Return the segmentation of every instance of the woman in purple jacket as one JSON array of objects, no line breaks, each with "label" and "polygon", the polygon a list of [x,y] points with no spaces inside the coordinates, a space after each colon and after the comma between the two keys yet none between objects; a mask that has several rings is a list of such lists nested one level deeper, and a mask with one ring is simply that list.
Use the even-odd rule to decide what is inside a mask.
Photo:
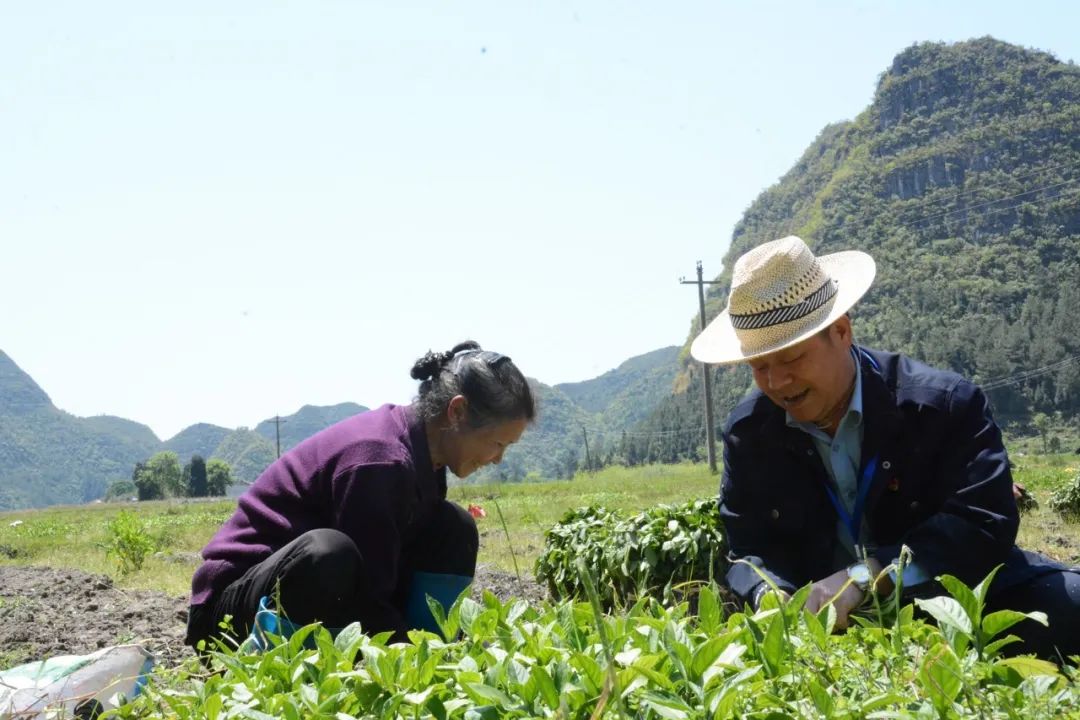
[{"label": "woman in purple jacket", "polygon": [[428,594],[449,605],[473,578],[479,539],[474,520],[463,508],[447,500],[446,469],[461,478],[486,465],[500,462],[506,448],[518,440],[536,412],[529,384],[511,359],[468,341],[442,353],[428,353],[416,362],[410,374],[420,382],[418,399],[410,406],[385,405],[342,421],[305,440],[270,465],[239,500],[236,511],[202,551],[204,561],[194,575],[186,641],[190,646],[222,634],[219,624],[229,615],[234,635],[242,638],[251,631],[261,604],[276,602],[289,627],[318,621],[334,629],[358,620],[368,634],[392,630],[394,641],[404,641],[409,628],[435,629],[425,600]]}]

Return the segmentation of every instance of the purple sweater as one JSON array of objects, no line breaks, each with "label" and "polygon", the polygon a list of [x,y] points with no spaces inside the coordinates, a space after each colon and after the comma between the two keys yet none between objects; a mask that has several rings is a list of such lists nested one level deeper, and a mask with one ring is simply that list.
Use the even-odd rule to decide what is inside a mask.
[{"label": "purple sweater", "polygon": [[446,498],[446,469],[434,470],[423,422],[417,418],[412,406],[386,405],[339,422],[300,443],[271,464],[239,499],[237,509],[202,551],[204,561],[193,576],[191,605],[203,605],[252,567],[310,529],[336,528],[352,538],[365,561],[374,598],[389,604],[399,583],[398,564],[402,549],[423,510]]}]

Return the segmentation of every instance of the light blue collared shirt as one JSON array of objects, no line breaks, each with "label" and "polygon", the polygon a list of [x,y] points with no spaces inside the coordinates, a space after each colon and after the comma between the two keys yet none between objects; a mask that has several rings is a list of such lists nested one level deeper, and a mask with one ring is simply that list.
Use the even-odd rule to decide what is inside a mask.
[{"label": "light blue collared shirt", "polygon": [[[863,411],[861,370],[860,363],[855,361],[856,370],[855,383],[848,409],[840,422],[836,433],[832,437],[811,422],[799,422],[786,413],[786,425],[800,430],[810,436],[840,500],[850,514],[853,510],[857,497],[863,434]],[[837,530],[841,543],[843,555],[836,559],[845,565],[856,559],[854,544],[846,525],[838,517]],[[860,542],[866,537],[865,519],[860,528]]]},{"label": "light blue collared shirt", "polygon": [[[810,436],[840,500],[849,514],[853,511],[857,496],[860,471],[861,449],[864,432],[861,364],[858,359],[857,350],[853,348],[852,353],[856,371],[855,384],[847,411],[840,421],[836,434],[831,437],[811,422],[799,422],[786,413],[786,425],[800,430]],[[856,559],[854,544],[847,527],[843,521],[837,518],[837,533],[841,541],[837,548],[836,564],[848,565]],[[904,584],[910,586],[924,582],[928,577],[912,562],[905,567]],[[860,526],[860,544],[864,544],[868,534],[865,517]],[[894,580],[896,573],[890,573]]]}]

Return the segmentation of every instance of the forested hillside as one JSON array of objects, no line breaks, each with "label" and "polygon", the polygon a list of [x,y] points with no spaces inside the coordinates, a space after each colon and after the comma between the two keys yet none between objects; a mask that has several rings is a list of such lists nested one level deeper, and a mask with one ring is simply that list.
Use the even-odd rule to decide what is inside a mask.
[{"label": "forested hillside", "polygon": [[673,382],[679,370],[679,348],[675,346],[656,350],[626,360],[616,368],[590,380],[551,386],[532,380],[532,386],[539,408],[537,420],[518,443],[508,450],[500,466],[483,469],[469,478],[469,482],[514,481],[526,479],[550,479],[571,477],[579,468],[596,468],[612,462],[623,462],[627,443],[626,433],[633,424],[648,416],[654,407],[670,395]]},{"label": "forested hillside", "polygon": [[[112,482],[131,478],[136,464],[163,450],[175,452],[183,464],[193,455],[224,460],[231,466],[233,479],[240,483],[251,483],[276,456],[274,419],[261,421],[254,431],[244,428],[232,430],[202,422],[188,427],[164,443],[147,426],[115,416],[76,417],[55,407],[47,393],[7,355],[0,350],[0,510],[88,502],[102,497]],[[346,417],[367,409],[353,402],[324,407],[305,405],[296,414],[280,417],[282,453],[306,437]]]},{"label": "forested hillside", "polygon": [[232,431],[227,428],[206,423],[198,423],[184,429],[168,440],[163,443],[163,449],[174,452],[181,458],[188,458],[194,455],[199,455],[205,458],[211,457],[216,449]]},{"label": "forested hillside", "polygon": [[4,353],[0,350],[0,509],[84,502],[101,496],[112,479],[130,475],[134,463],[155,451],[159,441],[146,426],[110,416],[78,418],[56,408],[46,393]]},{"label": "forested hillside", "polygon": [[[986,38],[957,44],[921,43],[900,53],[880,77],[872,104],[854,120],[826,127],[789,172],[756,199],[735,229],[722,273],[710,292],[707,309],[710,319],[725,306],[734,259],[753,246],[789,234],[799,235],[819,253],[857,248],[869,252],[879,264],[876,285],[852,312],[857,342],[902,351],[934,364],[953,369],[986,384],[999,419],[1023,425],[1036,413],[1080,413],[1080,158],[1080,68],[1046,54]],[[656,457],[699,456],[704,439],[699,368],[684,355],[681,392],[670,398],[639,428],[668,434]],[[751,384],[745,368],[714,369],[718,425]]]},{"label": "forested hillside", "polygon": [[[45,392],[7,356],[0,353],[0,509],[86,502],[102,497],[114,481],[131,479],[135,465],[162,451],[174,451],[181,466],[194,455],[228,462],[236,485],[229,494],[235,494],[255,479],[276,457],[278,431],[282,453],[325,427],[368,409],[353,402],[326,406],[305,405],[294,414],[263,420],[253,428],[230,429],[206,423],[193,424],[162,443],[147,426],[112,416],[78,418],[56,408]],[[489,467],[469,478],[473,482],[566,478],[579,468],[637,459],[626,430],[668,395],[679,369],[679,347],[669,347],[632,358],[595,379],[552,387],[531,379],[540,410],[536,422],[498,467]],[[584,452],[586,438],[591,448]]]},{"label": "forested hillside", "polygon": [[276,433],[280,431],[280,445],[283,452],[319,431],[344,419],[367,410],[368,408],[354,403],[349,402],[328,406],[305,405],[291,416],[281,418],[279,423],[272,418],[262,421],[253,430],[274,445],[277,441]]}]

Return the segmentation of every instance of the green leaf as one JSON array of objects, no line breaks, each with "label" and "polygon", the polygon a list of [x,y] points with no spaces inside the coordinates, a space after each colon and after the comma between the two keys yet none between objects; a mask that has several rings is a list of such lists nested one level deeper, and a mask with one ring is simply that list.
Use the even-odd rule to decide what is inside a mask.
[{"label": "green leaf", "polygon": [[419,691],[411,693],[404,693],[403,698],[404,702],[413,705],[424,705],[436,687],[433,686],[429,686]]},{"label": "green leaf", "polygon": [[972,634],[972,624],[970,619],[959,602],[950,597],[936,597],[929,599],[916,599],[916,603],[920,609],[933,617],[941,627],[950,627],[970,638]]},{"label": "green leaf", "polygon": [[889,705],[902,705],[909,702],[909,698],[897,692],[889,692],[871,697],[863,701],[860,707],[860,712],[866,716]]},{"label": "green leaf", "polygon": [[202,710],[208,720],[216,720],[222,708],[222,698],[220,694],[215,693],[207,697],[203,705]]},{"label": "green leaf", "polygon": [[963,687],[963,672],[958,658],[949,645],[942,643],[934,647],[928,654],[918,673],[918,682],[940,714],[944,714],[951,706]]},{"label": "green leaf", "polygon": [[960,605],[969,618],[971,628],[979,627],[982,613],[982,602],[971,589],[966,586],[962,581],[951,575],[942,575],[937,579]]},{"label": "green leaf", "polygon": [[824,627],[815,614],[804,608],[802,611],[802,618],[811,638],[819,649],[824,649],[828,638]]},{"label": "green leaf", "polygon": [[983,580],[975,587],[973,592],[980,603],[985,604],[985,599],[994,578],[1003,565],[999,564],[993,568]]},{"label": "green leaf", "polygon": [[819,610],[816,616],[818,621],[824,628],[827,635],[831,635],[835,629],[837,620],[837,613],[834,603],[829,603]]},{"label": "green leaf", "polygon": [[706,634],[713,634],[719,628],[722,618],[717,595],[712,585],[706,585],[700,591],[698,597],[698,620],[699,628]]},{"label": "green leaf", "polygon": [[548,707],[553,710],[559,708],[559,694],[551,676],[544,667],[537,665],[532,668],[531,673],[531,677],[536,680],[540,693]]},{"label": "green leaf", "polygon": [[447,615],[441,603],[434,599],[431,595],[425,597],[427,605],[445,641],[450,642],[453,640],[452,634],[448,632],[447,619]]},{"label": "green leaf", "polygon": [[658,656],[647,656],[637,660],[628,668],[635,673],[645,678],[658,687],[665,690],[675,690],[675,684],[671,676],[665,672],[660,672],[655,669],[657,664]]},{"label": "green leaf", "polygon": [[727,633],[709,639],[694,650],[690,664],[690,671],[693,681],[700,684],[706,670],[711,666],[733,639],[733,633]]},{"label": "green leaf", "polygon": [[670,720],[684,720],[689,717],[692,710],[687,704],[677,697],[662,696],[654,694],[646,694],[642,703],[649,707],[661,717]]},{"label": "green leaf", "polygon": [[1024,613],[1012,610],[1002,610],[987,615],[982,624],[982,630],[985,638],[989,640],[1022,620],[1029,619],[1048,627],[1047,615],[1042,612],[1036,612]]},{"label": "green leaf", "polygon": [[990,643],[984,648],[984,657],[988,658],[992,658],[997,655],[1001,648],[1016,642],[1021,642],[1021,639],[1015,635],[1011,634]]},{"label": "green leaf", "polygon": [[834,701],[825,688],[815,679],[811,677],[807,682],[810,692],[811,698],[817,710],[824,717],[830,717],[832,713],[834,705]]},{"label": "green leaf", "polygon": [[348,664],[352,664],[361,645],[367,640],[359,622],[355,622],[348,625],[340,631],[334,639],[334,646]]},{"label": "green leaf", "polygon": [[459,621],[461,629],[467,634],[472,636],[473,632],[473,626],[478,616],[480,616],[484,610],[483,606],[470,598],[466,597],[461,602],[459,609]]},{"label": "green leaf", "polygon": [[476,699],[489,701],[505,709],[511,708],[515,703],[506,693],[499,689],[483,683],[466,683],[465,687],[470,694]]},{"label": "green leaf", "polygon": [[780,674],[784,664],[783,662],[787,648],[785,634],[784,615],[778,612],[772,619],[761,647],[762,658],[770,676],[774,677]]},{"label": "green leaf", "polygon": [[807,600],[812,589],[813,585],[805,585],[799,589],[786,601],[786,611],[790,618],[794,619],[797,615],[804,607]]},{"label": "green leaf", "polygon": [[1009,668],[1015,671],[1025,678],[1037,675],[1061,676],[1057,665],[1051,662],[1027,656],[1018,656],[995,661],[996,666]]}]

